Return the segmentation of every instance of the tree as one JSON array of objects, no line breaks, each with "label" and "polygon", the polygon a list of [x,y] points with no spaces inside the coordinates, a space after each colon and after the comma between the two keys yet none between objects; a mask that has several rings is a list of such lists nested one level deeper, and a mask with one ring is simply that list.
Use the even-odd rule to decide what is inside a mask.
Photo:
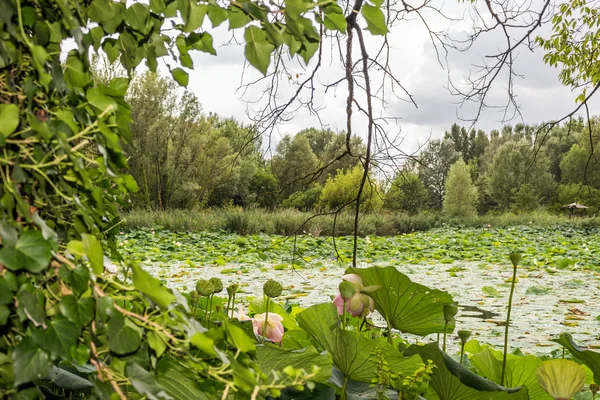
[{"label": "tree", "polygon": [[508,209],[513,199],[513,189],[519,188],[528,183],[533,189],[536,196],[544,203],[550,203],[553,199],[555,184],[552,175],[549,171],[550,159],[541,151],[535,157],[531,144],[524,140],[519,142],[509,141],[500,146],[487,173],[489,193],[502,209]]},{"label": "tree", "polygon": [[597,146],[600,142],[600,122],[596,119],[592,119],[590,122],[591,133],[582,133],[579,139],[579,143],[573,144],[569,150],[563,157],[560,162],[561,182],[565,184],[582,184],[587,185],[600,190],[600,158],[598,155]]},{"label": "tree", "polygon": [[[323,188],[320,199],[320,204],[327,209],[332,210],[348,207],[355,208],[357,204],[352,204],[356,198],[363,172],[361,166],[356,166],[351,170],[346,172],[339,170],[335,177],[330,177],[327,181]],[[366,191],[361,201],[365,209],[378,209],[382,203],[382,199],[376,184],[369,180]]]},{"label": "tree", "polygon": [[277,154],[273,157],[272,164],[273,173],[277,177],[281,194],[284,198],[295,192],[307,189],[310,184],[316,178],[314,174],[320,164],[319,160],[312,150],[309,139],[304,135],[292,138],[288,136],[284,137],[277,147]]},{"label": "tree", "polygon": [[428,193],[424,185],[421,181],[416,173],[408,170],[402,170],[393,181],[389,189],[385,194],[384,207],[389,210],[402,211],[406,212],[412,215],[416,214],[423,209],[427,207],[429,198]]},{"label": "tree", "polygon": [[418,176],[425,186],[429,194],[431,208],[442,209],[445,187],[445,182],[449,171],[452,164],[456,162],[460,155],[455,150],[452,142],[448,140],[432,140],[424,150],[419,154],[418,161]]},{"label": "tree", "polygon": [[261,207],[269,209],[273,209],[278,202],[278,183],[276,177],[270,172],[264,169],[258,169],[250,181],[249,190],[253,198],[251,202]]},{"label": "tree", "polygon": [[451,216],[460,217],[468,217],[476,214],[476,206],[478,199],[477,189],[472,180],[470,171],[462,158],[459,158],[450,168],[445,185],[445,192],[443,202],[443,212]]}]

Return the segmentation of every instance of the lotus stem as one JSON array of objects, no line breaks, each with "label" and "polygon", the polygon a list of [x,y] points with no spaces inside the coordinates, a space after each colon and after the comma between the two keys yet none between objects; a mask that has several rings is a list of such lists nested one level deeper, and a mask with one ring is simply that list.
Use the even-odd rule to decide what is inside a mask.
[{"label": "lotus stem", "polygon": [[347,303],[345,299],[343,301],[343,305],[342,322],[342,327],[345,331],[346,327],[346,311]]},{"label": "lotus stem", "polygon": [[389,319],[387,322],[386,320],[387,325],[388,337],[388,341],[390,345],[393,345],[393,337],[392,326],[390,322],[389,323]]},{"label": "lotus stem", "polygon": [[200,298],[200,296],[198,296],[196,303],[193,309],[192,318],[195,318],[196,312],[199,304]]},{"label": "lotus stem", "polygon": [[512,302],[514,291],[516,281],[517,267],[516,263],[513,263],[513,273],[510,292],[509,297],[507,315],[505,327],[504,347],[503,352],[503,359],[501,375],[500,385],[503,386],[507,361],[508,343],[509,328],[510,322],[510,318],[512,306]]},{"label": "lotus stem", "polygon": [[464,364],[463,363],[464,352],[465,344],[463,343],[461,343],[461,347],[460,360],[460,365]]},{"label": "lotus stem", "polygon": [[447,331],[448,321],[445,321],[443,337],[443,351],[446,352],[446,347]]},{"label": "lotus stem", "polygon": [[342,393],[340,399],[341,400],[347,400],[347,390],[348,378],[346,377],[344,381],[344,383],[342,389]]},{"label": "lotus stem", "polygon": [[209,298],[207,300],[209,313],[208,316],[208,320],[211,320],[212,314],[212,307],[214,294],[211,294]]},{"label": "lotus stem", "polygon": [[235,307],[235,293],[233,293],[231,301],[231,318],[233,318],[233,315]]},{"label": "lotus stem", "polygon": [[263,324],[262,335],[262,342],[264,345],[265,339],[268,323],[269,310],[270,302],[270,297],[266,296],[265,295],[266,299],[265,301],[266,307],[265,320]]}]

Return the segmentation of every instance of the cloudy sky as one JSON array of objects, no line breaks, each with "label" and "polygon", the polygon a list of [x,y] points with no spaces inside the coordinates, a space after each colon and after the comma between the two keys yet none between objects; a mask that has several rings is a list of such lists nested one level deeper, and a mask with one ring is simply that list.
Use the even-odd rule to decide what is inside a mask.
[{"label": "cloudy sky", "polygon": [[[504,39],[497,31],[481,35],[468,51],[449,50],[447,57],[440,65],[428,33],[423,24],[415,15],[392,28],[388,36],[390,47],[390,64],[394,75],[413,96],[418,108],[409,102],[390,96],[389,84],[385,86],[388,107],[384,109],[379,101],[374,104],[376,115],[399,118],[384,125],[389,136],[401,135],[404,139],[402,145],[405,152],[412,152],[428,139],[442,136],[444,131],[460,118],[471,119],[476,115],[472,105],[460,107],[460,97],[452,95],[448,89],[450,77],[455,84],[460,85],[464,77],[477,71],[476,65],[486,62],[484,57],[501,48]],[[248,115],[256,115],[256,111],[265,105],[265,101],[255,103],[268,86],[268,82],[259,82],[241,91],[239,85],[257,80],[261,74],[244,64],[244,48],[230,40],[232,36],[225,22],[220,28],[209,30],[213,34],[217,57],[201,53],[194,53],[195,68],[190,74],[190,89],[194,91],[202,103],[205,112],[213,112],[223,116],[231,116],[243,121],[249,121]],[[557,70],[544,64],[541,50],[531,51],[523,47],[516,51],[515,71],[523,77],[515,77],[514,90],[522,117],[517,115],[510,123],[536,123],[561,117],[575,107],[574,99],[577,95],[560,84]],[[292,134],[304,128],[324,126],[337,130],[344,130],[347,122],[345,112],[347,91],[345,82],[325,93],[324,86],[340,79],[344,74],[335,42],[327,41],[324,46],[323,66],[317,74],[314,103],[321,111],[318,118],[305,107],[296,110],[289,122],[278,124],[271,138],[271,147],[285,134]],[[460,39],[472,32],[474,13],[469,2],[450,1],[445,3],[432,0],[431,5],[442,9],[451,20],[444,19],[432,11],[423,14],[432,30],[448,32],[453,39]],[[307,67],[301,62],[289,62],[293,79],[282,75],[276,98],[281,103],[286,102],[314,65],[314,59]],[[488,109],[481,115],[475,126],[488,132],[502,126],[503,113],[496,109]],[[501,73],[492,90],[488,101],[493,105],[506,104],[507,73]],[[370,55],[374,55],[381,43],[381,38],[373,37],[365,31]],[[365,118],[356,117],[353,131],[362,136],[366,135],[367,126]],[[486,10],[480,8],[481,18],[478,23],[491,20]],[[379,87],[381,76],[373,69],[374,86]],[[539,33],[547,36],[551,30],[546,26]],[[354,59],[358,59],[358,47],[354,46]],[[240,39],[243,32],[232,33]],[[367,23],[359,18],[359,23],[364,27]],[[362,93],[357,93],[357,98],[361,98]]]}]

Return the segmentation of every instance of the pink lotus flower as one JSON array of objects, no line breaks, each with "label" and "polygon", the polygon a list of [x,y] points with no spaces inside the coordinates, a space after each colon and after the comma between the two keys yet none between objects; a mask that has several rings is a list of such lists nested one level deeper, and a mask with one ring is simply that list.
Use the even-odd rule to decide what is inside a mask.
[{"label": "pink lotus flower", "polygon": [[[342,277],[342,279],[355,285],[357,289],[353,297],[346,301],[346,311],[353,316],[361,316],[366,306],[371,313],[374,309],[374,300],[366,293],[371,293],[379,289],[379,286],[372,286],[364,287],[361,276],[354,274],[347,274]],[[333,301],[336,306],[339,315],[343,315],[344,304],[344,300],[339,292],[338,293]]]},{"label": "pink lotus flower", "polygon": [[[264,336],[272,341],[277,343],[281,342],[282,338],[284,334],[284,328],[282,324],[283,317],[278,314],[274,313],[268,313],[268,319],[266,325],[266,331]],[[253,328],[255,334],[259,336],[263,336],[263,328],[265,325],[266,314],[265,313],[261,314],[256,314],[252,320]]]}]

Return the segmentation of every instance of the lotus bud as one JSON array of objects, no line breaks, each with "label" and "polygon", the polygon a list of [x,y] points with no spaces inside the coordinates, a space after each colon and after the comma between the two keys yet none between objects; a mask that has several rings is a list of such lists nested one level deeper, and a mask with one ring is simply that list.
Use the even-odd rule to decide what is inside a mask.
[{"label": "lotus bud", "polygon": [[459,330],[457,333],[459,337],[461,342],[463,345],[466,344],[471,335],[471,331],[467,330]]},{"label": "lotus bud", "polygon": [[196,285],[196,289],[198,293],[202,296],[207,297],[214,293],[214,287],[212,283],[210,281],[206,280],[199,280]]},{"label": "lotus bud", "polygon": [[353,297],[356,293],[358,289],[357,288],[353,283],[345,281],[344,281],[339,284],[339,291],[342,298],[347,301],[353,298]]},{"label": "lotus bud", "polygon": [[599,385],[595,383],[591,383],[589,386],[590,391],[591,391],[594,396],[596,395],[600,388],[600,386]]},{"label": "lotus bud", "polygon": [[231,284],[231,285],[227,287],[227,292],[228,296],[232,297],[236,292],[237,294],[238,288],[239,290],[239,285],[237,284]]},{"label": "lotus bud", "polygon": [[518,252],[514,252],[516,253],[511,253],[509,256],[511,261],[513,265],[513,267],[517,267],[520,263],[522,259],[522,253]]},{"label": "lotus bud", "polygon": [[275,280],[269,279],[263,286],[263,291],[266,296],[270,298],[274,298],[279,297],[282,293],[283,288],[281,284]]},{"label": "lotus bud", "polygon": [[192,290],[190,293],[190,297],[193,301],[194,300],[198,299],[199,295],[197,291],[196,290]]},{"label": "lotus bud", "polygon": [[215,277],[214,277],[209,280],[209,282],[213,284],[214,290],[213,294],[214,293],[220,293],[223,289],[223,284],[221,280]]},{"label": "lotus bud", "polygon": [[550,396],[556,400],[570,399],[583,388],[586,378],[586,372],[580,365],[573,361],[565,359],[555,359],[544,361],[537,370],[537,377],[540,385]]},{"label": "lotus bud", "polygon": [[445,305],[443,306],[443,310],[444,318],[446,322],[450,322],[454,320],[454,316],[458,313],[458,308],[455,302],[454,304]]}]

